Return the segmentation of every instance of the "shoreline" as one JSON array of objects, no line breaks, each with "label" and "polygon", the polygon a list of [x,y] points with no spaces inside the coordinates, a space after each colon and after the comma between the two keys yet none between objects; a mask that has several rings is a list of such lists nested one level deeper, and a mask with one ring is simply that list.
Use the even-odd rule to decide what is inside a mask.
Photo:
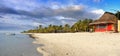
[{"label": "shoreline", "polygon": [[40,44],[44,45],[36,48],[36,49],[38,52],[43,54],[43,56],[51,56],[50,53],[47,52],[46,50],[47,50],[45,41],[42,39],[37,39],[40,37],[36,36],[36,34],[31,34],[29,35],[37,41],[33,41],[34,44]]},{"label": "shoreline", "polygon": [[120,33],[56,33],[58,34],[54,33],[43,33],[39,34],[32,34],[32,37],[35,37],[36,39],[35,43],[38,44],[44,44],[44,46],[39,47],[38,46],[37,51],[43,54],[43,56],[119,56],[120,54],[119,55],[120,50],[119,45],[120,47]]}]

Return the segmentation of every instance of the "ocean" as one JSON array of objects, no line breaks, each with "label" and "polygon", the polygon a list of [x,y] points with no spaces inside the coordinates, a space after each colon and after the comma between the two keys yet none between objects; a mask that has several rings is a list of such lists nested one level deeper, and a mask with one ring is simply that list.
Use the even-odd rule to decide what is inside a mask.
[{"label": "ocean", "polygon": [[36,48],[41,45],[36,44],[31,43],[36,40],[31,38],[27,35],[21,34],[11,35],[7,35],[3,33],[0,33],[0,56],[42,56],[42,54],[38,53],[36,49]]}]

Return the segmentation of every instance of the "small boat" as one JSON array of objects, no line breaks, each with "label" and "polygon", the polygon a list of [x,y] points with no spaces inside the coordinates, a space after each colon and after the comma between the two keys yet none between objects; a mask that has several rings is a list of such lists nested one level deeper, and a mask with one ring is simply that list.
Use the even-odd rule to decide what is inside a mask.
[{"label": "small boat", "polygon": [[14,33],[10,34],[13,35],[17,35]]},{"label": "small boat", "polygon": [[14,33],[4,33],[7,35],[17,35]]}]

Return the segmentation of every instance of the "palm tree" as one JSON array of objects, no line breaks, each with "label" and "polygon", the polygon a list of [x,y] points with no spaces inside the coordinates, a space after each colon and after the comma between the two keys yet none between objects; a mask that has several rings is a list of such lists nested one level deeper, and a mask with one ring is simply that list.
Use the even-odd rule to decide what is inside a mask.
[{"label": "palm tree", "polygon": [[43,32],[43,28],[42,25],[39,25],[38,30],[39,33],[42,33]]},{"label": "palm tree", "polygon": [[115,15],[118,19],[119,21],[120,19],[120,11],[117,11],[117,13],[115,13]]},{"label": "palm tree", "polygon": [[70,25],[69,24],[65,24],[63,28],[63,31],[68,32],[70,32]]}]

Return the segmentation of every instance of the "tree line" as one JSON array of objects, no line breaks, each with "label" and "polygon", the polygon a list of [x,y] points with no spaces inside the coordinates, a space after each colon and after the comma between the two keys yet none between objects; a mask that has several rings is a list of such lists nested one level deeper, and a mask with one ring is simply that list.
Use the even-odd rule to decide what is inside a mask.
[{"label": "tree line", "polygon": [[92,28],[92,26],[89,26],[89,22],[90,23],[94,21],[91,19],[83,19],[85,20],[80,20],[74,24],[72,26],[68,24],[62,25],[54,25],[50,24],[48,27],[44,27],[41,25],[40,24],[37,28],[36,26],[36,29],[32,29],[25,31],[22,32],[25,33],[61,33],[74,32],[84,32],[89,31],[90,28]]},{"label": "tree line", "polygon": [[[92,22],[96,20],[91,19],[83,19],[85,20],[80,20],[78,21],[74,24],[72,26],[68,24],[62,25],[54,25],[50,24],[48,27],[44,27],[41,25],[40,24],[37,28],[36,26],[36,29],[32,29],[25,31],[21,32],[24,33],[61,33],[74,32],[84,32],[91,31],[89,30],[94,28],[92,27],[94,26],[89,26],[89,22],[90,23]],[[118,11],[114,14],[118,19],[119,21],[120,19],[120,11]],[[93,31],[94,31],[95,30],[93,30]]]}]

